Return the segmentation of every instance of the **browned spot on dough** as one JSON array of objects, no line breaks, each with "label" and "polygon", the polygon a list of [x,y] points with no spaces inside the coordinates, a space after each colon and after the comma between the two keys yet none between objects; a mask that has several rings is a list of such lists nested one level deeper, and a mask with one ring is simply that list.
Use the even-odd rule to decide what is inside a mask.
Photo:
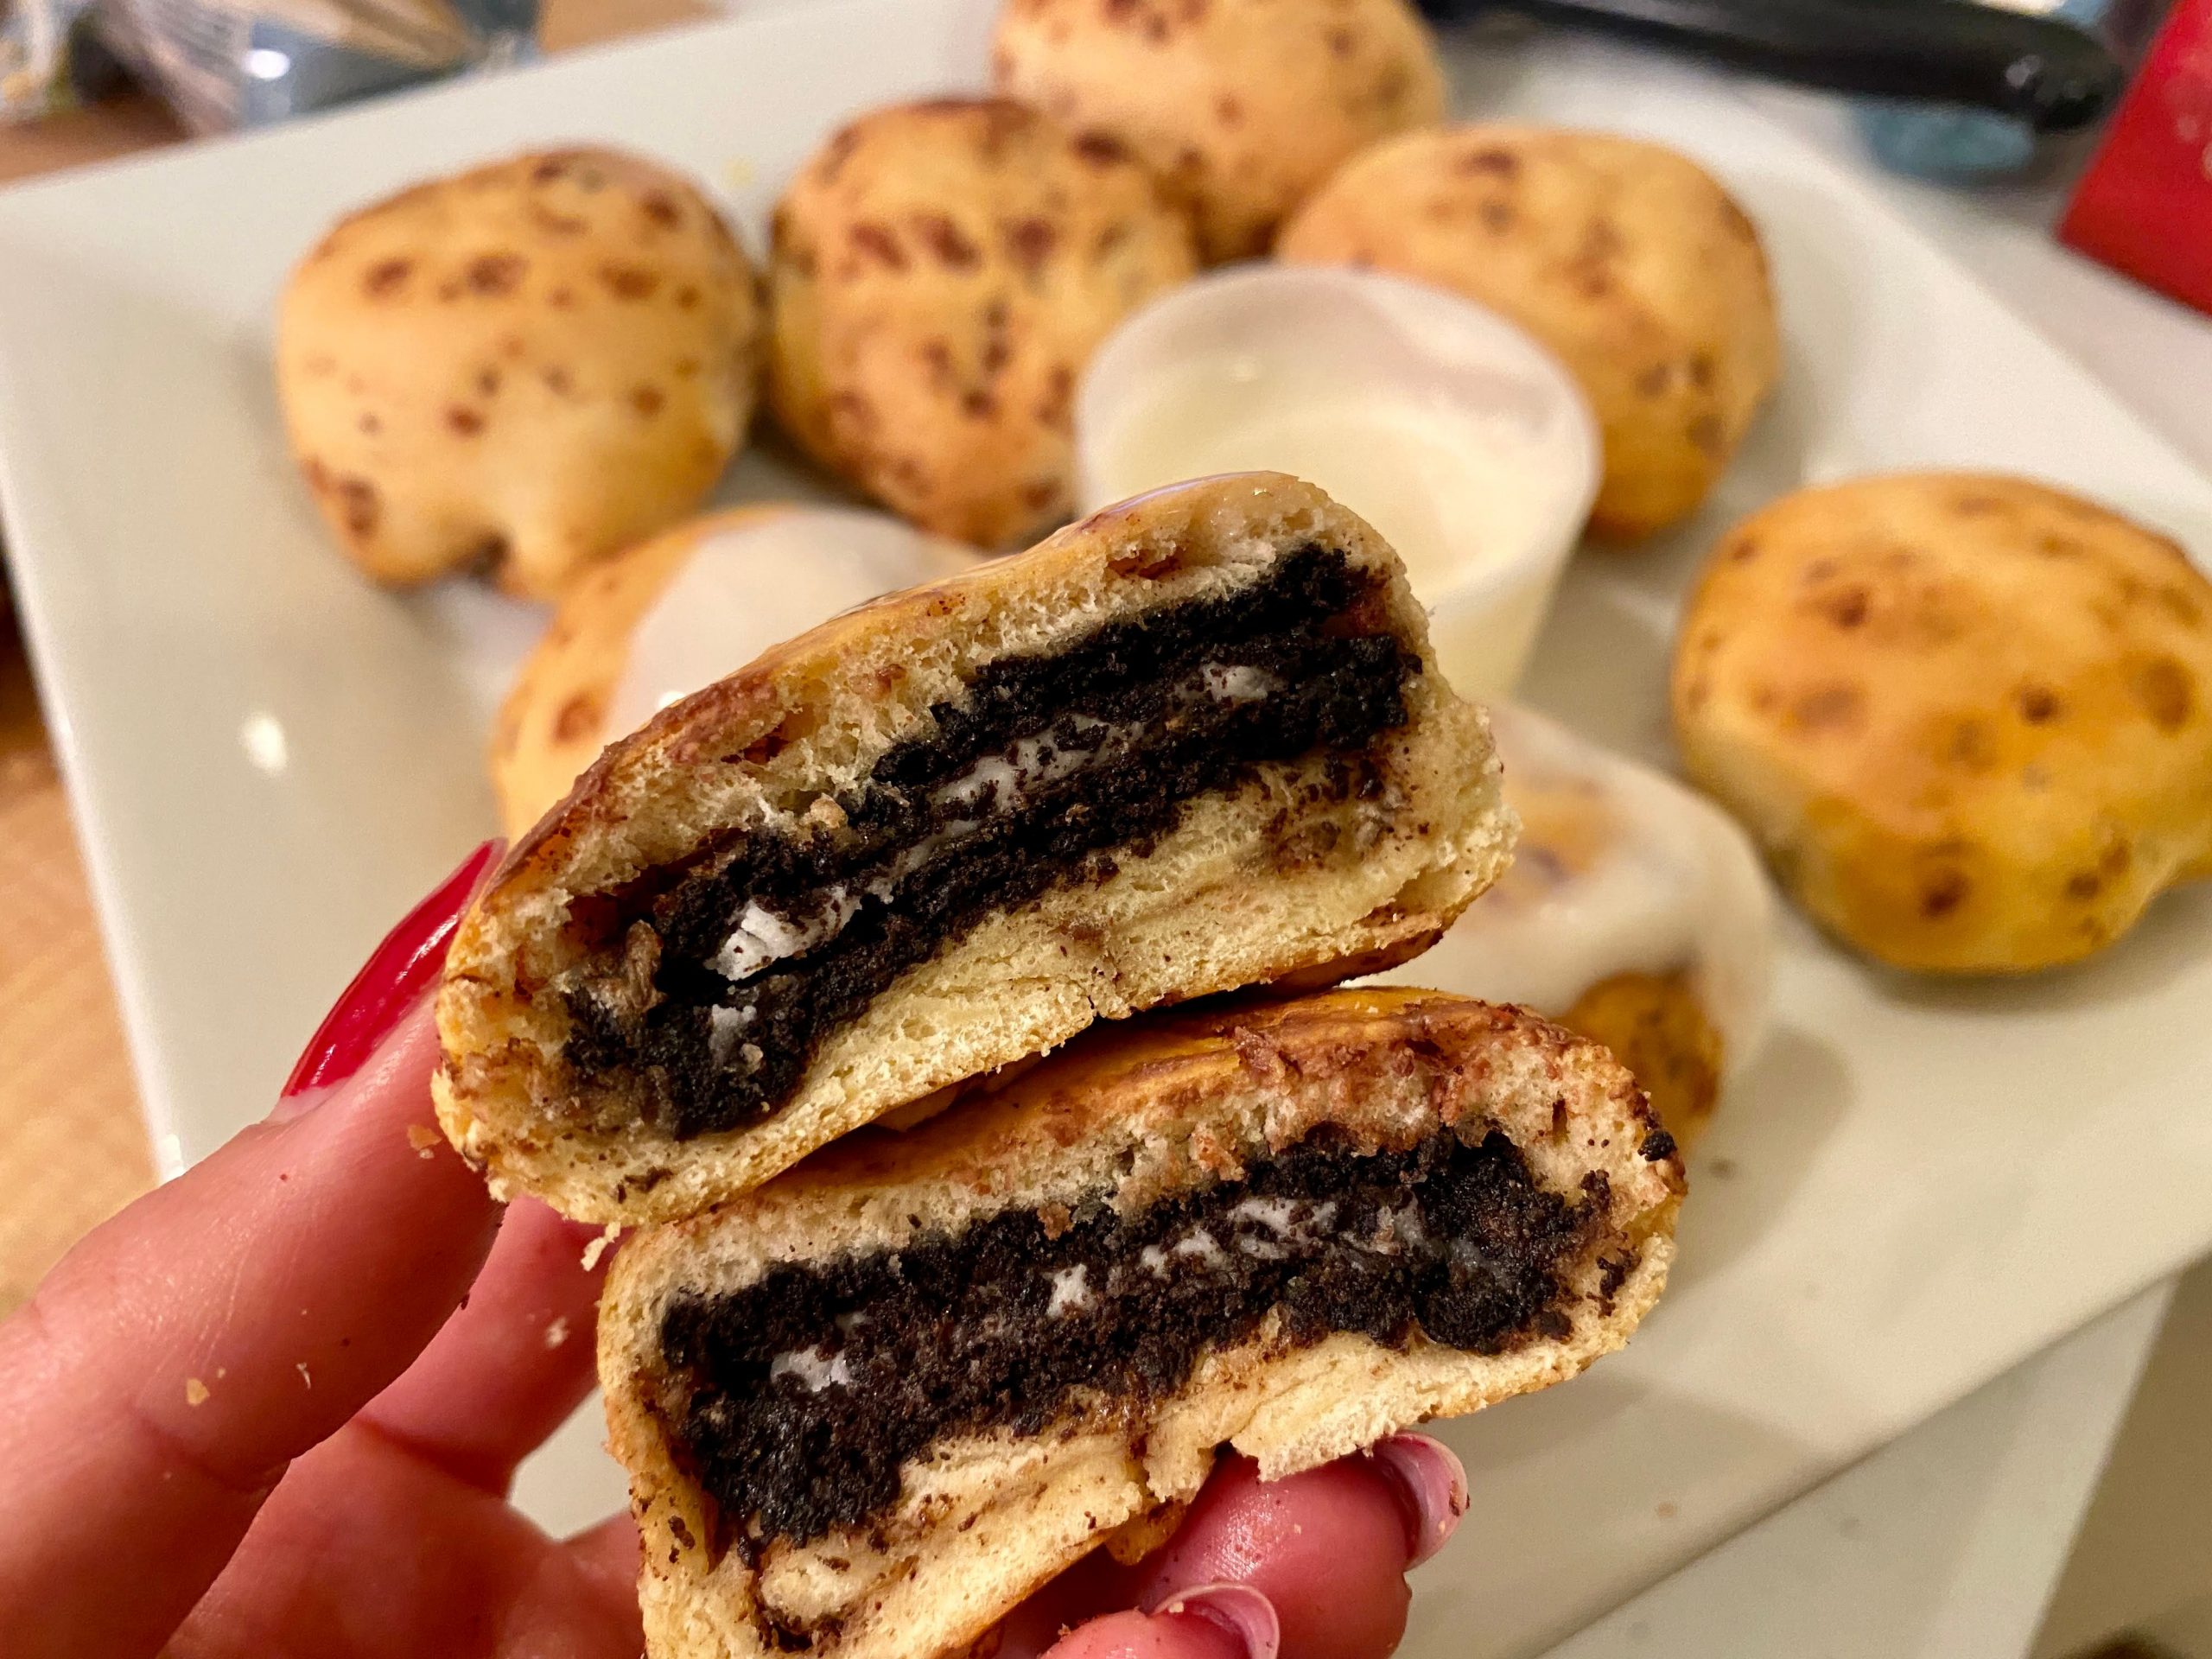
[{"label": "browned spot on dough", "polygon": [[1673,365],[1663,361],[1652,365],[1639,373],[1634,384],[1638,395],[1649,397],[1662,395],[1671,385],[1674,374]]},{"label": "browned spot on dough", "polygon": [[1044,219],[1031,217],[1015,220],[1003,227],[1002,233],[1008,255],[1027,272],[1033,275],[1039,270],[1057,244],[1058,233],[1054,226]]},{"label": "browned spot on dough", "polygon": [[660,388],[648,384],[637,386],[630,392],[630,402],[639,415],[647,417],[657,416],[664,406],[665,395]]},{"label": "browned spot on dough", "polygon": [[660,228],[673,228],[682,222],[682,212],[675,200],[664,191],[655,190],[644,196],[639,202],[640,211],[649,224]]},{"label": "browned spot on dough", "polygon": [[2196,600],[2180,586],[2168,585],[2159,588],[2158,597],[2161,603],[2173,617],[2185,627],[2195,628],[2202,623],[2203,614],[2202,607]]},{"label": "browned spot on dough", "polygon": [[1688,376],[1692,385],[1700,391],[1710,391],[1714,385],[1717,371],[1714,360],[1710,353],[1700,351],[1692,355],[1688,362]]},{"label": "browned spot on dough", "polygon": [[1731,546],[1728,556],[1732,562],[1740,563],[1750,563],[1758,556],[1761,546],[1755,537],[1744,536],[1738,538]]},{"label": "browned spot on dough", "polygon": [[471,290],[480,295],[497,296],[511,293],[518,286],[526,270],[526,262],[520,255],[511,253],[492,253],[479,256],[469,263],[465,271],[465,279]]},{"label": "browned spot on dough", "polygon": [[2000,497],[1980,492],[1970,492],[1954,498],[1951,504],[1953,512],[1961,517],[1986,516],[2004,512],[2009,505]]},{"label": "browned spot on dough", "polygon": [[1356,47],[1356,38],[1350,29],[1339,27],[1331,29],[1325,35],[1325,42],[1331,53],[1338,58],[1350,57]]},{"label": "browned spot on dough", "polygon": [[650,297],[659,286],[659,273],[645,268],[610,263],[602,266],[599,274],[601,282],[616,298],[631,302],[642,301]]},{"label": "browned spot on dough", "polygon": [[1717,415],[1709,412],[1698,415],[1688,424],[1686,434],[1690,443],[1702,453],[1716,458],[1720,455],[1725,446],[1722,425]]},{"label": "browned spot on dough", "polygon": [[462,435],[474,435],[481,431],[485,424],[482,414],[464,405],[448,406],[445,413],[445,423],[450,429]]},{"label": "browned spot on dough", "polygon": [[541,202],[531,201],[529,210],[531,219],[537,226],[550,235],[564,237],[582,234],[589,228],[588,220],[580,216],[557,213]]},{"label": "browned spot on dough", "polygon": [[849,390],[833,393],[826,402],[833,425],[842,421],[863,435],[873,431],[877,423],[876,411],[872,403],[864,394]]},{"label": "browned spot on dough", "polygon": [[565,286],[557,286],[548,294],[548,302],[553,308],[564,309],[572,308],[575,302],[573,291]]},{"label": "browned spot on dough", "polygon": [[374,485],[365,478],[349,477],[336,479],[331,487],[336,496],[342,523],[346,531],[358,538],[369,537],[376,529],[380,517],[381,499]]},{"label": "browned spot on dough", "polygon": [[388,297],[395,294],[404,285],[413,269],[414,260],[405,257],[395,257],[381,260],[369,268],[363,277],[363,288],[365,294],[373,298]]},{"label": "browned spot on dough", "polygon": [[1217,97],[1214,106],[1215,116],[1223,125],[1234,128],[1243,123],[1244,111],[1241,102],[1233,94],[1223,93]]},{"label": "browned spot on dough", "polygon": [[924,244],[941,264],[956,270],[973,269],[981,263],[980,249],[948,215],[931,213],[918,217],[915,225]]},{"label": "browned spot on dough", "polygon": [[1861,585],[1853,585],[1825,596],[1818,603],[1818,608],[1838,627],[1847,630],[1857,628],[1864,623],[1868,613],[1870,597],[1867,588]]},{"label": "browned spot on dough", "polygon": [[857,253],[893,270],[905,271],[908,263],[905,251],[891,227],[879,221],[861,221],[851,226],[848,238]]},{"label": "browned spot on dough", "polygon": [[2158,658],[2139,666],[2134,672],[2132,687],[2135,696],[2156,725],[2167,733],[2179,730],[2190,719],[2196,698],[2193,677],[2181,664],[2170,658]]},{"label": "browned spot on dough", "polygon": [[1129,160],[1129,152],[1125,145],[1111,135],[1097,131],[1087,131],[1077,136],[1074,147],[1079,158],[1094,166],[1116,165]]},{"label": "browned spot on dough", "polygon": [[1184,570],[1186,550],[1181,543],[1172,542],[1162,544],[1145,544],[1109,556],[1109,567],[1114,575],[1126,578],[1163,581]]},{"label": "browned spot on dough", "polygon": [[480,394],[488,397],[497,393],[501,385],[500,371],[495,366],[487,366],[479,371],[476,379],[476,386]]},{"label": "browned spot on dough", "polygon": [[821,181],[826,184],[834,183],[861,142],[861,135],[855,129],[849,127],[836,133],[825,147],[817,166]]},{"label": "browned spot on dough", "polygon": [[1070,406],[1075,376],[1072,368],[1065,364],[1055,364],[1047,371],[1045,394],[1037,405],[1036,415],[1040,423],[1051,428],[1066,428],[1071,419]]},{"label": "browned spot on dough", "polygon": [[1864,696],[1859,687],[1847,683],[1834,683],[1800,694],[1793,706],[1793,717],[1797,728],[1808,732],[1847,729],[1857,725],[1863,711]]},{"label": "browned spot on dough", "polygon": [[1942,758],[1949,764],[1977,772],[1986,769],[1996,760],[1996,747],[1993,734],[1985,721],[1973,716],[1961,716],[1951,726],[1941,748]]},{"label": "browned spot on dough", "polygon": [[1479,204],[1477,210],[1478,219],[1484,229],[1493,233],[1503,233],[1513,226],[1517,218],[1516,211],[1510,202],[1495,200],[1485,200]]},{"label": "browned spot on dough", "polygon": [[2049,533],[2044,533],[2037,538],[2036,551],[2044,557],[2061,559],[2077,559],[2088,552],[2088,547],[2076,537]]},{"label": "browned spot on dough", "polygon": [[381,431],[382,423],[378,416],[372,412],[364,410],[358,418],[357,426],[364,435],[373,435]]},{"label": "browned spot on dough", "polygon": [[1035,480],[1025,486],[1021,492],[1021,499],[1025,505],[1034,511],[1040,512],[1058,505],[1063,499],[1063,486],[1057,480]]},{"label": "browned spot on dough", "polygon": [[2095,870],[2082,870],[2070,875],[2065,884],[2066,897],[2083,903],[2096,899],[2103,887],[2103,877]]},{"label": "browned spot on dough", "polygon": [[547,366],[541,371],[541,377],[549,390],[559,396],[566,397],[572,394],[574,388],[572,376],[563,365],[554,365]]},{"label": "browned spot on dough", "polygon": [[596,729],[601,719],[601,711],[597,698],[588,691],[573,696],[563,706],[556,715],[553,734],[558,741],[569,742],[588,736]]},{"label": "browned spot on dough", "polygon": [[2057,718],[2061,711],[2060,699],[2049,687],[2031,682],[2021,685],[2016,691],[2015,702],[2022,719],[2031,724],[2045,724]]},{"label": "browned spot on dough", "polygon": [[1955,912],[1966,899],[1971,884],[1964,873],[1953,868],[1932,871],[1922,881],[1919,897],[1919,908],[1923,918],[1931,920],[1938,919]]},{"label": "browned spot on dough", "polygon": [[1461,154],[1453,163],[1454,171],[1465,175],[1484,175],[1503,180],[1516,179],[1522,170],[1521,158],[1511,151],[1497,148],[1485,147]]},{"label": "browned spot on dough", "polygon": [[960,399],[960,405],[963,414],[971,418],[988,419],[996,416],[999,405],[996,397],[987,390],[975,388],[964,391]]}]

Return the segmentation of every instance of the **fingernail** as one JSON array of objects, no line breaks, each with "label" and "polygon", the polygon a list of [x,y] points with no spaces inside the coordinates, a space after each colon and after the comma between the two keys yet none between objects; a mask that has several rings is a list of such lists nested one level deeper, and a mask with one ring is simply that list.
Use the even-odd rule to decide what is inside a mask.
[{"label": "fingernail", "polygon": [[1396,1489],[1408,1510],[1410,1554],[1408,1567],[1421,1565],[1438,1553],[1452,1535],[1469,1506],[1469,1494],[1464,1465],[1450,1449],[1427,1435],[1407,1433],[1391,1436],[1371,1447],[1369,1454]]},{"label": "fingernail", "polygon": [[482,844],[386,935],[316,1030],[282,1090],[279,1102],[289,1102],[307,1092],[340,1084],[358,1071],[436,979],[461,914],[503,851],[505,843],[494,839]]},{"label": "fingernail", "polygon": [[1177,1591],[1150,1610],[1153,1616],[1185,1616],[1203,1618],[1224,1630],[1243,1646],[1247,1659],[1278,1659],[1281,1644],[1281,1626],[1276,1611],[1266,1595],[1252,1585],[1233,1582],[1217,1582]]}]

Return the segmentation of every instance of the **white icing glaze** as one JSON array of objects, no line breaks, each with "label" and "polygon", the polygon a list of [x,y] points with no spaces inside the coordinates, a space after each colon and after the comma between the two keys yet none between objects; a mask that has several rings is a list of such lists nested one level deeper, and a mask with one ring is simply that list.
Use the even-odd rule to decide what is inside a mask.
[{"label": "white icing glaze", "polygon": [[854,607],[888,592],[959,574],[981,562],[974,550],[922,533],[885,514],[855,509],[795,505],[702,540],[632,635],[624,671],[610,700],[606,728],[609,738],[632,731],[661,708],[737,670],[769,648]]},{"label": "white icing glaze", "polygon": [[1583,739],[1553,721],[1518,707],[1491,707],[1508,798],[1524,816],[1524,830],[1513,867],[1428,952],[1378,978],[1563,1014],[1591,987],[1619,973],[1687,973],[1701,1007],[1722,1036],[1726,1066],[1732,1071],[1755,1050],[1764,1020],[1770,982],[1774,898],[1750,842],[1723,811],[1677,782]]}]

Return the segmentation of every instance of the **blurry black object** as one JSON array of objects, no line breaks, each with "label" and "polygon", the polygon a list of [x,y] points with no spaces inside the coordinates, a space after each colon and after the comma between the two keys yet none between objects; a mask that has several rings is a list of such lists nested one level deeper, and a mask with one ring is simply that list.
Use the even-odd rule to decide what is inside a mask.
[{"label": "blurry black object", "polygon": [[1451,22],[1502,9],[1550,22],[1586,27],[1695,53],[1777,78],[1842,92],[1967,106],[2018,118],[2038,132],[2065,132],[2091,124],[2110,111],[2125,86],[2125,71],[2099,38],[2072,24],[1965,0],[1418,0],[1425,12]]}]

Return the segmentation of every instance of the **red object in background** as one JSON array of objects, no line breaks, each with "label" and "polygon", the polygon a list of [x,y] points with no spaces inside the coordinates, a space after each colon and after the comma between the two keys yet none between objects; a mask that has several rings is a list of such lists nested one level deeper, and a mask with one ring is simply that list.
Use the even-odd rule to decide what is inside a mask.
[{"label": "red object in background", "polygon": [[2202,311],[2212,313],[2212,0],[2177,0],[2154,41],[2142,68],[2112,120],[2100,149],[2078,186],[2057,233],[2063,242]]}]

